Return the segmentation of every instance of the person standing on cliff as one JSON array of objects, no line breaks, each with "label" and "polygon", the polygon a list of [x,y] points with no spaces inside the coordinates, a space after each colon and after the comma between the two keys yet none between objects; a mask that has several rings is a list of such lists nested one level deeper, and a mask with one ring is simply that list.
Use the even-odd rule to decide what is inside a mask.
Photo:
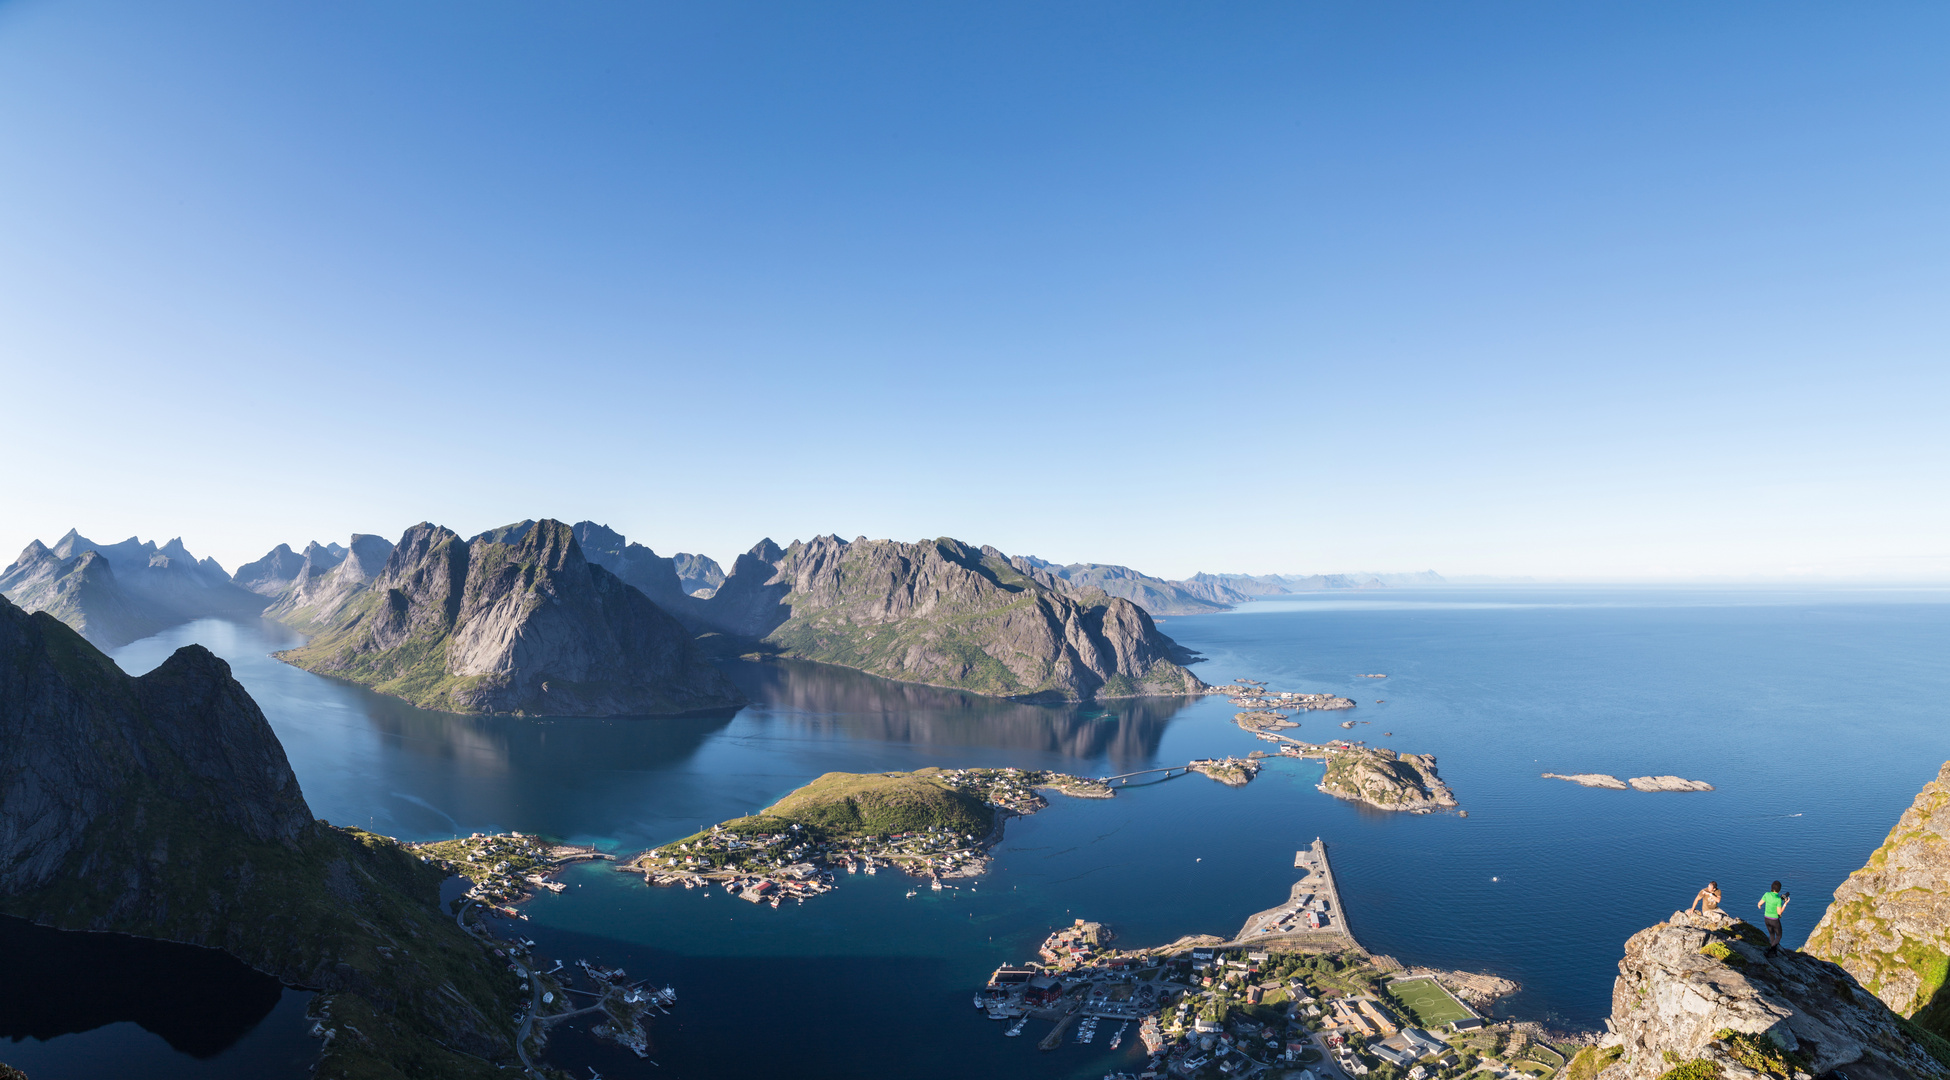
[{"label": "person standing on cliff", "polygon": [[1708,885],[1697,893],[1692,904],[1688,910],[1688,914],[1698,909],[1702,914],[1719,910],[1722,897],[1722,893],[1716,881],[1710,881]]},{"label": "person standing on cliff", "polygon": [[1780,915],[1789,902],[1788,894],[1782,892],[1782,883],[1778,880],[1773,882],[1769,891],[1763,895],[1758,904],[1762,912],[1770,943],[1765,953],[1770,956],[1778,953],[1782,934]]}]

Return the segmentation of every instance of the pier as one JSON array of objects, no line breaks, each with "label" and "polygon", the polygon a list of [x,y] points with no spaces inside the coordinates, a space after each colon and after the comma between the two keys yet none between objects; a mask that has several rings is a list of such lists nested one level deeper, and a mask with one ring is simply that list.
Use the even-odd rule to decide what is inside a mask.
[{"label": "pier", "polygon": [[[1354,936],[1322,840],[1317,837],[1309,849],[1295,852],[1295,867],[1309,871],[1292,886],[1287,902],[1251,915],[1228,947],[1274,944],[1349,950],[1366,954]],[[1305,922],[1308,912],[1317,912],[1326,922],[1317,929]]]}]

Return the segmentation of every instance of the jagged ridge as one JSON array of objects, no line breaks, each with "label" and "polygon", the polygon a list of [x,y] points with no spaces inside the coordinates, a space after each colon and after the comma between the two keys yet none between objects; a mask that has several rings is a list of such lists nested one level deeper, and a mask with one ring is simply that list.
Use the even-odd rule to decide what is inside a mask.
[{"label": "jagged ridge", "polygon": [[425,522],[406,531],[378,576],[335,599],[332,610],[296,606],[273,609],[281,618],[322,631],[310,643],[279,656],[303,668],[352,680],[423,706],[454,711],[560,715],[670,715],[735,707],[745,700],[722,673],[709,663],[680,624],[637,590],[586,560],[569,526],[550,520],[518,523],[464,541],[452,531]]},{"label": "jagged ridge", "polygon": [[1148,614],[1128,600],[1070,587],[1030,561],[946,538],[916,544],[825,536],[781,550],[767,539],[742,556],[714,595],[692,608],[692,618],[707,629],[769,643],[791,655],[849,667],[889,678],[964,689],[996,696],[1058,700],[1200,693],[1206,686],[1182,666],[1197,658],[1157,630]]}]

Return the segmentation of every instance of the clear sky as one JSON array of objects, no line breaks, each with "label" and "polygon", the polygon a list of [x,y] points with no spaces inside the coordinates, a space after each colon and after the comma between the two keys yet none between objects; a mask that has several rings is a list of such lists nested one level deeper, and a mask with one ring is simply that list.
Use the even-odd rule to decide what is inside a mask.
[{"label": "clear sky", "polygon": [[1950,7],[1934,3],[868,3],[3,0],[0,25],[0,547],[78,527],[98,540],[175,536],[233,566],[273,546],[436,521],[467,533],[523,517],[596,518],[656,548],[729,556],[763,537],[948,535],[1054,559],[1129,563],[1149,572],[1395,570],[1604,579],[1728,576],[1950,578]]}]

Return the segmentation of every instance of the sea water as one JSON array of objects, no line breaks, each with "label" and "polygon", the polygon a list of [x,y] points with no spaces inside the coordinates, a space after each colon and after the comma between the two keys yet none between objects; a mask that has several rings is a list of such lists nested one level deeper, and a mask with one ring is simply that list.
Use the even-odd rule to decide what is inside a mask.
[{"label": "sea water", "polygon": [[[1803,940],[1837,884],[1862,862],[1949,754],[1950,592],[1923,589],[1567,588],[1536,586],[1311,594],[1165,622],[1161,629],[1210,658],[1195,668],[1209,683],[1254,677],[1276,689],[1344,694],[1360,703],[1349,713],[1299,713],[1301,739],[1349,738],[1435,756],[1469,816],[1392,814],[1354,806],[1316,791],[1322,764],[1275,758],[1249,787],[1231,789],[1196,775],[1126,790],[1113,800],[1052,799],[1042,814],[1010,821],[989,874],[937,894],[896,873],[840,876],[837,892],[774,910],[708,890],[653,889],[600,863],[571,867],[566,892],[536,897],[520,930],[553,956],[599,960],[679,990],[677,1014],[651,1024],[651,1065],[572,1026],[555,1036],[552,1061],[609,1076],[1095,1076],[1142,1060],[1139,1041],[1036,1051],[1045,1023],[1009,1040],[969,1000],[996,963],[1028,959],[1047,930],[1081,916],[1109,924],[1126,947],[1236,931],[1246,916],[1286,897],[1295,849],[1325,839],[1354,933],[1367,948],[1412,963],[1490,972],[1523,985],[1499,1010],[1579,1029],[1601,1025],[1624,938],[1679,909],[1710,878],[1742,914],[1776,877],[1792,892],[1787,939]],[[1222,697],[1037,707],[896,684],[811,664],[735,665],[754,706],[708,718],[576,720],[461,717],[428,712],[278,663],[267,655],[298,640],[277,625],[198,622],[117,650],[125,669],[142,672],[195,640],[228,659],[276,728],[316,814],[415,840],[511,829],[596,845],[623,856],[761,807],[823,772],[1008,765],[1101,775],[1269,747],[1236,727]],[[1714,783],[1712,793],[1587,790],[1540,773],[1672,774]],[[68,1034],[39,1048],[86,1055],[90,1034]]]}]

